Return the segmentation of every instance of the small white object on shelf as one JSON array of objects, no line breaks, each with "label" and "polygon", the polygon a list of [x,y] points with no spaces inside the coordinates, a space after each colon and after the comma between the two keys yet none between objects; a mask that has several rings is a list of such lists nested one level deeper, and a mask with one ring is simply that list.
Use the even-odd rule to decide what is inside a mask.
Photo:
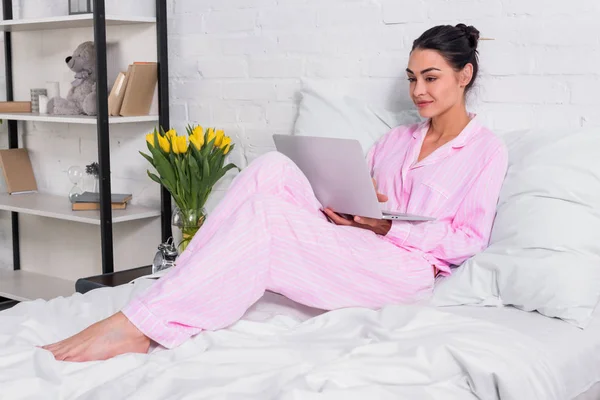
[{"label": "small white object on shelf", "polygon": [[55,97],[60,97],[60,83],[55,81],[48,81],[50,82],[46,82],[47,95],[49,99],[51,99]]},{"label": "small white object on shelf", "polygon": [[42,115],[47,115],[48,113],[48,104],[49,100],[48,96],[44,95],[39,95],[38,98],[38,102],[39,114]]},{"label": "small white object on shelf", "polygon": [[[10,20],[0,21],[0,31],[33,31],[40,30],[63,29],[93,27],[93,14],[83,14],[77,15],[32,19]],[[151,17],[135,17],[106,15],[106,25],[126,25],[148,23],[155,23],[157,18]]]},{"label": "small white object on shelf", "polygon": [[75,282],[68,280],[21,270],[16,271],[0,269],[0,296],[19,301],[26,301],[38,299],[50,300],[60,296],[66,297],[75,293]]},{"label": "small white object on shelf", "polygon": [[[18,195],[0,194],[0,210],[16,212],[26,214],[52,218],[96,225],[100,225],[100,210],[82,211],[72,211],[72,206],[67,195],[62,196],[40,193],[29,193]],[[132,204],[128,204],[126,209],[122,210],[112,209],[112,223],[119,223],[150,218],[160,217],[161,210]]]},{"label": "small white object on shelf", "polygon": [[[83,124],[94,125],[98,122],[95,116],[90,116],[78,115],[74,116],[58,115],[42,115],[38,113],[0,113],[0,119],[5,120],[14,120],[40,122],[68,123],[77,124]],[[135,123],[144,122],[157,122],[159,117],[156,115],[147,115],[145,116],[119,117],[119,116],[109,117],[109,123],[112,124]]]}]

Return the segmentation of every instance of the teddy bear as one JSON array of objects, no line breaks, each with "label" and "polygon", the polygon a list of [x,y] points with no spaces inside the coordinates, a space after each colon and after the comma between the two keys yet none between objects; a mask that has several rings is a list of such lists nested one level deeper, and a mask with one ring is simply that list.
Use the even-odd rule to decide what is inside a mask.
[{"label": "teddy bear", "polygon": [[71,87],[66,98],[58,97],[54,97],[48,101],[48,113],[55,115],[86,115],[93,116],[97,114],[96,99],[96,56],[94,42],[88,41],[79,45],[74,52],[72,56],[67,57],[65,61],[68,67],[75,72],[75,80],[71,82]]}]

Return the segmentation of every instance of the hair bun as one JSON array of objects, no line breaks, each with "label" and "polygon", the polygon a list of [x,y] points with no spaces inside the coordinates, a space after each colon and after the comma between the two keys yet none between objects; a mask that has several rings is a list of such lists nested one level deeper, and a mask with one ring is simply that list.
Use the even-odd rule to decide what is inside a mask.
[{"label": "hair bun", "polygon": [[474,26],[468,26],[462,23],[455,26],[457,28],[463,32],[467,38],[469,42],[470,47],[474,49],[474,50],[477,49],[480,33]]}]

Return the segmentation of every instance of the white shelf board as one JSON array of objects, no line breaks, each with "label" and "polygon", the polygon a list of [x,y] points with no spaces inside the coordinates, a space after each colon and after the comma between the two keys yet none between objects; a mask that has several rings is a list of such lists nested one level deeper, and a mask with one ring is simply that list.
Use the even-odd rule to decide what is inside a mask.
[{"label": "white shelf board", "polygon": [[[5,120],[30,121],[39,122],[66,123],[96,125],[97,121],[96,116],[86,116],[82,115],[68,116],[51,115],[35,113],[0,113],[0,119]],[[159,117],[156,115],[148,115],[144,116],[133,116],[129,117],[113,116],[109,117],[109,124],[115,124],[135,123],[144,122],[157,122]]]},{"label": "white shelf board", "polygon": [[49,300],[61,296],[66,297],[75,293],[75,282],[63,279],[25,271],[16,271],[0,269],[0,296],[19,301],[25,301],[39,299]]},{"label": "white shelf board", "polygon": [[[71,204],[66,196],[61,196],[38,193],[30,193],[11,195],[5,193],[0,195],[0,210],[10,211],[52,218],[96,225],[100,225],[100,210],[80,211],[72,211]],[[161,210],[129,204],[125,210],[112,210],[112,223],[118,223],[161,216]]]},{"label": "white shelf board", "polygon": [[[0,31],[29,31],[42,30],[61,29],[93,27],[93,14],[85,14],[81,15],[73,15],[45,18],[10,20],[0,21]],[[116,16],[106,15],[106,25],[124,25],[150,23],[156,23],[155,17],[136,17]]]}]

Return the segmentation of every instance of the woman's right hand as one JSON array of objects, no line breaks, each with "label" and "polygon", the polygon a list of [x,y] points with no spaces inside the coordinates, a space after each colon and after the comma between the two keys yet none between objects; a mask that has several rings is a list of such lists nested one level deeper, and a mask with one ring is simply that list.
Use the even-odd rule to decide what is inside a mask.
[{"label": "woman's right hand", "polygon": [[[358,227],[364,229],[370,230],[377,234],[384,236],[388,233],[391,228],[391,221],[387,220],[370,218],[355,216],[351,219],[343,217],[326,207],[323,211],[330,221],[337,225]],[[377,192],[377,197],[379,202],[388,202],[388,196]],[[377,188],[375,179],[373,179],[373,184],[375,188]]]}]

